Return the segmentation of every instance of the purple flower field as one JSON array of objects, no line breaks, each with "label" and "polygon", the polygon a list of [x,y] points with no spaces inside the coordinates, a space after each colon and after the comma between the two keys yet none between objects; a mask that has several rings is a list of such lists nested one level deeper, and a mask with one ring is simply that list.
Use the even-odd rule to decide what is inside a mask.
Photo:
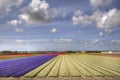
[{"label": "purple flower field", "polygon": [[0,76],[3,77],[8,77],[12,76],[15,77],[19,77],[25,74],[34,69],[48,61],[58,55],[42,55],[40,56],[36,56],[21,58],[6,60],[1,60],[0,63]]}]

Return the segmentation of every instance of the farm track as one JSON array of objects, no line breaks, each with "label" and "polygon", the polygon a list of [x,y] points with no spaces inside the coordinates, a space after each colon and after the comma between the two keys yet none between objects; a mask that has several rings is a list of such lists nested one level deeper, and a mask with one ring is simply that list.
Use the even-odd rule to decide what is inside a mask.
[{"label": "farm track", "polygon": [[[83,79],[87,80],[87,76],[89,79],[88,80],[94,80],[89,77],[95,78],[93,79],[96,80],[98,79],[96,78],[103,78],[103,77],[107,79],[107,78],[112,77],[110,78],[115,78],[120,77],[120,58],[108,57],[92,55],[60,55],[56,57],[42,65],[26,74],[21,78],[27,78],[31,77],[38,78],[42,78],[46,77],[46,80],[50,78],[59,78],[56,80],[60,80],[62,78],[68,77],[72,79],[70,80],[74,80],[74,77],[80,77],[81,80],[85,80]],[[120,80],[118,79],[110,79],[113,80]],[[76,78],[75,80],[77,80]]]}]

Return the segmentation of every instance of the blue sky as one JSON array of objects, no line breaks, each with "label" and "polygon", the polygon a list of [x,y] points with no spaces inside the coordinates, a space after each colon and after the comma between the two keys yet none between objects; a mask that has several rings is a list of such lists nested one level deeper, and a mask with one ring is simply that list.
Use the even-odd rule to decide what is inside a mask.
[{"label": "blue sky", "polygon": [[49,50],[55,51],[74,50],[83,50],[81,51],[88,50],[120,50],[120,36],[119,38],[120,32],[120,1],[118,0],[0,0],[0,50],[31,50],[35,50],[39,51],[40,50],[44,51]]}]

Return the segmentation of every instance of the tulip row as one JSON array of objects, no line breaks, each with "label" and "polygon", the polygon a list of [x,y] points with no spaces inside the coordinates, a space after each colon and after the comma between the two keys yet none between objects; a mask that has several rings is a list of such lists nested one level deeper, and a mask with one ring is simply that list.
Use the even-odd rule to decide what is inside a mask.
[{"label": "tulip row", "polygon": [[21,58],[15,59],[5,60],[1,60],[0,63],[0,76],[3,77],[12,77],[10,76],[15,77],[19,77],[25,74],[34,69],[48,61],[58,55],[42,55],[40,56],[36,56]]}]

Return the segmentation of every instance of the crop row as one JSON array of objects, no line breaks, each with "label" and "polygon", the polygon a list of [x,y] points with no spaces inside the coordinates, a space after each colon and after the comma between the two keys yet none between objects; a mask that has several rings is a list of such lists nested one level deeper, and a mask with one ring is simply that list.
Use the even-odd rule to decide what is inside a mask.
[{"label": "crop row", "polygon": [[19,77],[25,74],[34,69],[48,61],[56,56],[57,55],[43,55],[39,56],[35,56],[22,58],[15,59],[5,60],[1,60],[0,63],[0,76],[3,77],[8,77],[12,76],[15,77]]},{"label": "crop row", "polygon": [[76,77],[74,76],[79,77],[84,77],[89,76],[93,77],[100,76],[120,76],[120,60],[119,58],[109,57],[93,55],[60,55],[56,57],[42,65],[35,69],[24,75],[24,77]]}]

